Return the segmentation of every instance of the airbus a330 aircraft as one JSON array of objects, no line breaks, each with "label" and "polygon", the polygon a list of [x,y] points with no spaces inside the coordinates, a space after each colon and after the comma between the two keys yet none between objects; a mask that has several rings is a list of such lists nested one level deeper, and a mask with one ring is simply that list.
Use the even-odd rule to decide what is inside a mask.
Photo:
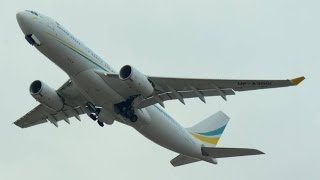
[{"label": "airbus a330 aircraft", "polygon": [[46,16],[33,11],[23,11],[16,14],[17,20],[28,42],[68,74],[70,79],[57,90],[52,88],[40,80],[33,81],[30,86],[30,93],[40,104],[13,124],[25,128],[44,123],[50,122],[58,128],[58,122],[63,120],[70,124],[69,118],[74,117],[80,120],[80,115],[86,114],[101,126],[105,124],[111,125],[115,120],[134,128],[150,140],[164,147],[180,154],[170,162],[174,167],[203,160],[210,163],[217,164],[217,158],[264,154],[259,150],[243,148],[227,148],[215,147],[230,118],[222,112],[218,112],[191,128],[184,128],[180,125],[169,115],[164,111],[164,101],[177,100],[184,104],[186,98],[198,98],[204,102],[206,96],[220,96],[226,100],[226,96],[235,94],[235,91],[242,91],[290,86],[299,84],[305,77],[301,77],[289,80],[237,80],[203,79],[171,78],[147,76],[140,72],[135,68],[129,65],[123,66],[118,73],[97,55],[57,22]]}]

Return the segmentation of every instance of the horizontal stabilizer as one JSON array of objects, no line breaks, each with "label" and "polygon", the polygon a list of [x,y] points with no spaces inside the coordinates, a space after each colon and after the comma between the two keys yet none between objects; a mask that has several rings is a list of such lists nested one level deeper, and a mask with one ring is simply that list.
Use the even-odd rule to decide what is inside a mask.
[{"label": "horizontal stabilizer", "polygon": [[244,156],[255,155],[264,154],[264,153],[260,151],[255,149],[239,148],[225,148],[207,147],[202,147],[201,150],[203,155],[205,156],[209,156],[213,158],[222,158],[229,157]]},{"label": "horizontal stabilizer", "polygon": [[199,159],[192,158],[181,154],[179,155],[170,161],[173,166],[175,167],[183,165],[192,163],[200,161]]}]

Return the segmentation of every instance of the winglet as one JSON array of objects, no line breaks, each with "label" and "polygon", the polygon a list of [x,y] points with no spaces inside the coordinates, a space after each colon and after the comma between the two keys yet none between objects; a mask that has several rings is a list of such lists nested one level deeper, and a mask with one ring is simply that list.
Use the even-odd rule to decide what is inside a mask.
[{"label": "winglet", "polygon": [[304,76],[300,76],[302,77],[295,78],[290,80],[293,85],[297,85],[302,82],[305,78]]}]

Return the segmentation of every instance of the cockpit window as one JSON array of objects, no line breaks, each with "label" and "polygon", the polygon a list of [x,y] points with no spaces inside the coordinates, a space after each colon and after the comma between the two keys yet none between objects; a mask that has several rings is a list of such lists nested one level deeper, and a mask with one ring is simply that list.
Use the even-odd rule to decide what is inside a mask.
[{"label": "cockpit window", "polygon": [[37,16],[39,16],[37,15],[39,14],[34,11],[27,10],[27,12],[29,12]]}]

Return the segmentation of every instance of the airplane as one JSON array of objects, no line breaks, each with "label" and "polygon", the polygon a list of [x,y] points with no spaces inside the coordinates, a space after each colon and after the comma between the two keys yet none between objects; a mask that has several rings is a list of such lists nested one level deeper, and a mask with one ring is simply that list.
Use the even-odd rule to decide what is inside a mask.
[{"label": "airplane", "polygon": [[49,122],[58,128],[58,122],[63,121],[70,124],[69,118],[74,117],[80,121],[80,115],[86,114],[102,127],[106,124],[111,125],[116,121],[132,127],[148,139],[161,146],[180,154],[170,161],[174,167],[201,161],[217,164],[217,158],[221,158],[265,154],[259,150],[247,148],[225,148],[216,146],[229,120],[228,116],[221,111],[214,114],[192,127],[188,128],[183,127],[165,111],[164,101],[177,100],[184,104],[187,98],[198,98],[205,103],[205,97],[219,96],[226,100],[228,95],[235,95],[235,91],[244,91],[292,86],[297,85],[306,78],[302,77],[284,80],[235,80],[213,79],[199,79],[164,77],[147,76],[131,65],[125,65],[118,72],[57,22],[49,17],[34,11],[27,10],[16,13],[17,21],[27,41],[66,73],[70,78],[57,91],[39,79],[32,82],[29,89],[30,93],[40,104],[13,124],[25,128]]}]

